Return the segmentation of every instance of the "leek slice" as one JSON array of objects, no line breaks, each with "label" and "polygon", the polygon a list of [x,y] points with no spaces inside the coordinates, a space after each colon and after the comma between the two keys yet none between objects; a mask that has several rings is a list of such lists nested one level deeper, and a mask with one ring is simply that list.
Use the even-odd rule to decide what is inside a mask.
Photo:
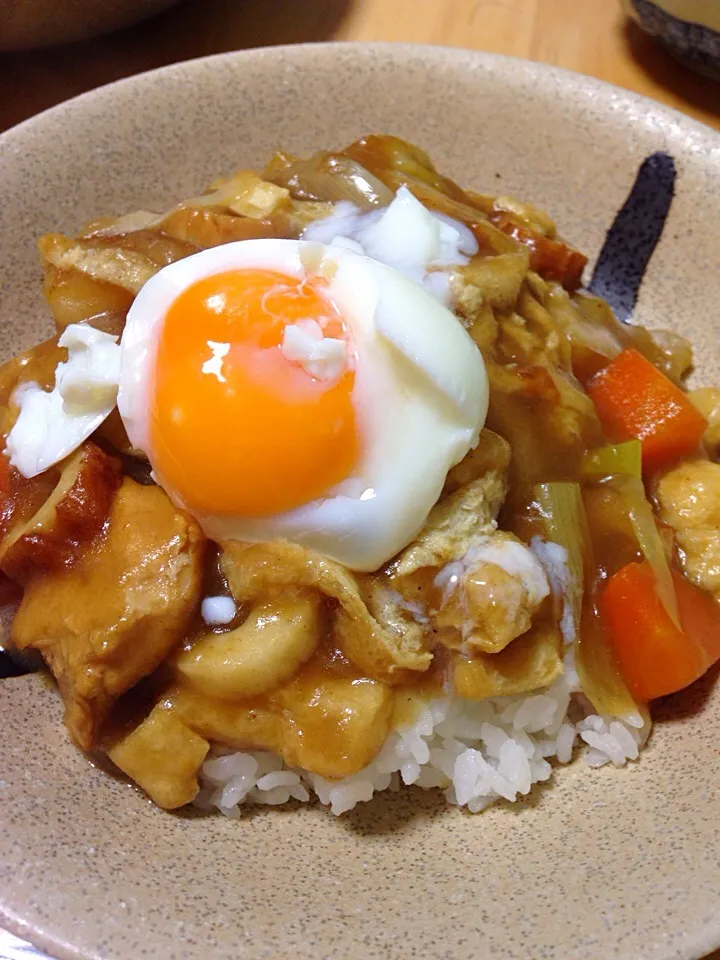
[{"label": "leek slice", "polygon": [[590,560],[590,540],[580,485],[573,482],[538,483],[534,491],[534,496],[542,514],[547,540],[558,544],[566,550],[569,577],[568,599],[572,612],[576,638],[579,637],[585,579],[592,567]]},{"label": "leek slice", "polygon": [[679,614],[675,589],[661,534],[658,530],[652,509],[646,498],[645,491],[641,480],[634,477],[622,477],[615,482],[627,505],[628,515],[641,550],[655,576],[658,594],[668,614],[680,630]]},{"label": "leek slice", "polygon": [[608,479],[622,495],[640,549],[655,575],[659,597],[676,626],[680,627],[677,601],[673,582],[662,537],[658,530],[652,509],[647,500],[642,481],[642,443],[637,439],[623,443],[604,446],[587,454],[582,463],[583,473],[590,479]]},{"label": "leek slice", "polygon": [[638,718],[642,714],[622,678],[593,602],[595,568],[587,520],[580,485],[572,482],[539,483],[534,490],[534,495],[542,516],[547,539],[562,546],[566,550],[569,578],[567,598],[571,608],[575,630],[575,664],[584,693],[599,713],[620,717]]},{"label": "leek slice", "polygon": [[642,446],[640,440],[635,439],[623,443],[608,445],[588,453],[582,461],[582,470],[584,475],[592,479],[608,477],[616,475],[641,479],[642,473]]}]

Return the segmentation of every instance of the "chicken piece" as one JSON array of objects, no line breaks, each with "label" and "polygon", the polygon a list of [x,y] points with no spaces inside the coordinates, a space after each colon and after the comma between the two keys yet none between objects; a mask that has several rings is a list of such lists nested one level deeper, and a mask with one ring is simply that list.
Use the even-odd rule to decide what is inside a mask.
[{"label": "chicken piece", "polygon": [[269,708],[265,700],[251,700],[241,703],[219,700],[185,684],[180,684],[169,689],[162,700],[169,704],[182,722],[211,743],[225,746],[235,750],[262,749],[278,753],[282,752],[283,734],[283,719],[279,712]]},{"label": "chicken piece", "polygon": [[511,643],[499,653],[479,655],[470,659],[459,653],[453,654],[452,678],[455,691],[458,696],[474,700],[527,693],[547,686],[563,673],[563,662],[561,656],[561,637],[557,628],[541,622]]},{"label": "chicken piece", "polygon": [[278,587],[310,588],[337,602],[332,628],[337,645],[368,677],[391,682],[401,682],[408,679],[410,673],[427,671],[432,659],[421,638],[415,633],[396,633],[377,621],[370,613],[362,597],[357,579],[345,567],[297,545],[281,541],[253,544],[232,541],[222,544],[221,568],[237,603],[254,602],[269,590],[275,593]]},{"label": "chicken piece", "polygon": [[[181,723],[208,742],[233,749],[264,749],[280,754],[288,765],[302,767],[327,778],[338,779],[358,772],[370,763],[381,747],[389,731],[395,702],[392,687],[364,676],[344,657],[330,656],[328,650],[317,653],[291,680],[266,696],[237,703],[219,700],[182,682],[164,693],[160,706],[171,710]],[[118,763],[131,776],[138,780],[133,771]],[[152,746],[153,754],[159,755],[161,750]],[[147,736],[155,732],[148,727]],[[110,750],[112,760],[119,762]],[[166,763],[164,769],[174,769]]]},{"label": "chicken piece", "polygon": [[717,460],[720,455],[720,388],[714,387],[706,387],[694,391],[689,394],[689,399],[706,419],[708,424],[703,440],[708,453],[712,458]]},{"label": "chicken piece", "polygon": [[497,653],[530,628],[534,615],[551,590],[542,566],[529,548],[511,534],[495,530],[491,535],[479,538],[461,560],[452,562],[444,567],[435,580],[435,584],[443,588],[442,606],[433,617],[434,623],[444,629],[440,638],[444,644],[472,655],[476,651]]},{"label": "chicken piece", "polygon": [[485,429],[477,448],[448,474],[444,498],[435,506],[417,540],[402,552],[391,570],[390,578],[371,578],[367,602],[374,615],[385,622],[398,624],[407,631],[415,630],[422,637],[432,626],[435,638],[453,650],[498,652],[530,628],[533,617],[550,591],[543,569],[530,550],[513,535],[497,531],[496,517],[506,493],[505,477],[510,458],[509,446],[501,437]]},{"label": "chicken piece", "polygon": [[114,498],[105,537],[68,569],[49,572],[30,580],[13,624],[12,636],[17,649],[39,649],[57,679],[65,704],[65,721],[75,742],[84,749],[92,748],[102,723],[115,699],[153,671],[182,639],[200,600],[204,539],[194,520],[176,511],[166,494],[158,487],[142,487],[127,477]]},{"label": "chicken piece", "polygon": [[58,483],[37,512],[24,522],[16,523],[0,545],[0,569],[17,582],[24,583],[46,571],[57,570],[72,563],[99,533],[108,515],[115,492],[121,481],[119,463],[90,442],[86,442],[65,461]]},{"label": "chicken piece", "polygon": [[158,806],[167,809],[175,809],[193,801],[199,790],[198,773],[209,749],[209,743],[183,723],[166,703],[162,702],[155,706],[147,718],[128,734],[107,748],[107,754],[116,766],[139,785]]},{"label": "chicken piece", "polygon": [[720,464],[702,460],[695,460],[680,464],[664,475],[657,485],[656,492],[660,519],[674,529],[683,570],[691,581],[713,594],[720,601]]},{"label": "chicken piece", "polygon": [[182,650],[175,662],[175,669],[190,685],[212,696],[225,700],[238,700],[266,693],[290,679],[315,650],[321,633],[319,613],[320,597],[316,591],[287,589],[282,593],[256,604],[242,625],[223,633],[206,633],[190,649]]},{"label": "chicken piece", "polygon": [[423,529],[414,542],[404,549],[391,567],[389,577],[370,578],[367,593],[367,602],[374,615],[384,623],[400,625],[422,637],[427,631],[439,605],[438,592],[434,584],[435,577],[444,566],[464,556],[478,536],[491,535],[496,529],[496,517],[506,493],[505,477],[510,459],[510,447],[501,437],[489,430],[483,430],[477,447],[449,472],[441,499],[431,512]]},{"label": "chicken piece", "polygon": [[338,779],[358,772],[370,763],[380,749],[389,731],[394,705],[394,697],[390,687],[376,680],[329,676],[310,669],[277,692],[273,698],[283,710],[284,725],[282,755],[288,765],[302,767],[327,778]]}]

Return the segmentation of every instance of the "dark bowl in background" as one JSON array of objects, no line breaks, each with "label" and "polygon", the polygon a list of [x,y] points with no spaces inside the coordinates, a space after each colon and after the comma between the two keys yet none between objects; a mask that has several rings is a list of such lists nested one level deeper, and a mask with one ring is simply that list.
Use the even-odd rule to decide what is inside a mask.
[{"label": "dark bowl in background", "polygon": [[666,46],[674,56],[693,69],[715,80],[720,80],[720,0],[624,0],[625,6],[645,31],[654,36]]},{"label": "dark bowl in background", "polygon": [[47,46],[85,39],[126,26],[146,18],[172,5],[178,0],[0,0],[0,51],[19,50]]}]

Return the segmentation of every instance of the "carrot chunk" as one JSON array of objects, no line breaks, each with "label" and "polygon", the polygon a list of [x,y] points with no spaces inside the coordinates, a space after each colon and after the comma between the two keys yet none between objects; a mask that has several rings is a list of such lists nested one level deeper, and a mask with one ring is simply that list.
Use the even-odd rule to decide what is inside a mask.
[{"label": "carrot chunk", "polygon": [[621,673],[634,697],[644,702],[681,690],[702,676],[720,657],[720,607],[711,596],[691,583],[676,571],[672,571],[678,605],[680,628],[673,622],[657,592],[655,575],[647,562],[628,564],[610,578],[599,600],[599,612],[613,649]]},{"label": "carrot chunk", "polygon": [[622,441],[636,438],[642,441],[643,467],[652,470],[665,466],[696,451],[708,423],[682,391],[639,352],[632,348],[622,352],[588,382],[586,389],[594,404],[605,429],[613,439]]}]

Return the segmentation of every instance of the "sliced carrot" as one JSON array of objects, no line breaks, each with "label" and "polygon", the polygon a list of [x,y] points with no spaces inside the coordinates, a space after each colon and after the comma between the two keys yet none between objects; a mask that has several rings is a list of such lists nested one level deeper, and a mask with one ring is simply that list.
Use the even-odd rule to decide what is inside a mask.
[{"label": "sliced carrot", "polygon": [[605,430],[613,439],[622,441],[636,438],[642,441],[644,468],[653,470],[668,464],[696,451],[708,423],[682,391],[638,351],[629,349],[622,352],[587,383],[586,389],[594,404]]},{"label": "sliced carrot", "polygon": [[679,611],[680,627],[673,623],[657,592],[655,576],[648,562],[628,564],[610,578],[599,600],[599,612],[616,657],[620,671],[634,697],[646,701],[681,690],[702,676],[720,657],[720,607],[710,595],[692,584],[676,571],[672,571]]}]

